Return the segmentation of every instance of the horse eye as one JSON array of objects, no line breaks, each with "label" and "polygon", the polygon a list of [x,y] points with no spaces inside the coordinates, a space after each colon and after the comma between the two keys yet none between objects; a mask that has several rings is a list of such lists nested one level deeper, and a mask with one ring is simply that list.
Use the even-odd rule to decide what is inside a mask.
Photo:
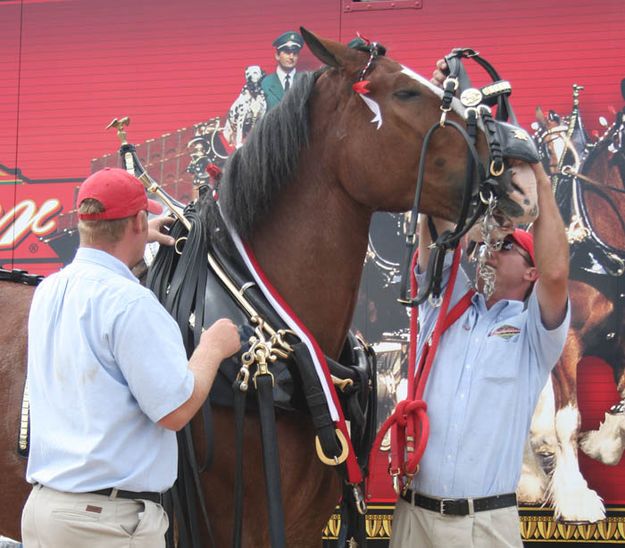
[{"label": "horse eye", "polygon": [[394,92],[395,97],[401,100],[407,100],[415,98],[420,96],[422,94],[416,89],[405,89]]}]

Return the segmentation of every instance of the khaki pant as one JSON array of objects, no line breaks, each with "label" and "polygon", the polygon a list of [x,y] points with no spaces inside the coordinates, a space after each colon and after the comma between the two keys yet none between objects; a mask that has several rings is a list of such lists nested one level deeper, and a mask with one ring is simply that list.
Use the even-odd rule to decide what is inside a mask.
[{"label": "khaki pant", "polygon": [[108,496],[87,493],[81,494],[59,492],[39,485],[35,485],[25,504],[22,515],[22,541],[25,548],[165,548],[164,536],[169,526],[168,518],[161,505],[146,500],[112,499]]},{"label": "khaki pant", "polygon": [[399,497],[394,512],[390,548],[523,548],[520,534],[518,509],[511,507],[488,511],[477,512],[472,516],[443,516],[438,513],[415,506]]}]

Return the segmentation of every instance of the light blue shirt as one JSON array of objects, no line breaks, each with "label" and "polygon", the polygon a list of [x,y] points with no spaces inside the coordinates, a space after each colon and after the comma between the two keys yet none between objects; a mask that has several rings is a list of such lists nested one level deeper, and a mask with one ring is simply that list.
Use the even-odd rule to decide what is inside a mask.
[{"label": "light blue shirt", "polygon": [[173,485],[177,472],[177,445],[175,433],[155,423],[184,403],[192,394],[194,383],[178,326],[149,290],[141,286],[126,266],[112,255],[91,248],[80,248],[73,262],[63,270],[45,279],[35,291],[29,319],[28,374],[31,408],[31,432],[27,479],[57,490],[68,492],[86,492],[113,487],[133,491],[164,491]]},{"label": "light blue shirt", "polygon": [[[549,331],[543,326],[536,294],[532,292],[526,309],[521,301],[501,300],[487,310],[483,294],[474,294],[470,308],[442,335],[424,394],[431,428],[428,444],[412,486],[417,492],[434,497],[451,498],[482,497],[515,492],[520,475],[524,445],[538,397],[563,349],[570,320],[570,305],[565,319],[559,327]],[[419,308],[420,330],[418,355],[433,329],[439,311],[426,303]],[[471,284],[465,273],[459,269],[450,308],[466,293]],[[451,253],[446,258],[445,277],[449,277],[451,258]],[[419,284],[424,283],[425,274],[418,274]]]}]

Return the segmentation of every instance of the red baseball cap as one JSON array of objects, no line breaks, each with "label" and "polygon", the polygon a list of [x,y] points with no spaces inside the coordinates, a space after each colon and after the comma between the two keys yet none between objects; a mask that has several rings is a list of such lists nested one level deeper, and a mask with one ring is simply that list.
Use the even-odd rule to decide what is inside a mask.
[{"label": "red baseball cap", "polygon": [[143,184],[135,177],[125,170],[117,168],[104,168],[88,177],[80,186],[77,201],[79,207],[85,199],[96,199],[105,207],[102,213],[79,214],[79,220],[111,220],[120,219],[132,216],[142,210],[155,214],[160,214],[163,210],[162,206],[156,201],[148,199]]},{"label": "red baseball cap", "polygon": [[529,254],[534,267],[536,264],[535,260],[534,247],[534,243],[533,234],[524,230],[516,228],[513,233],[509,235],[514,241],[518,245]]}]

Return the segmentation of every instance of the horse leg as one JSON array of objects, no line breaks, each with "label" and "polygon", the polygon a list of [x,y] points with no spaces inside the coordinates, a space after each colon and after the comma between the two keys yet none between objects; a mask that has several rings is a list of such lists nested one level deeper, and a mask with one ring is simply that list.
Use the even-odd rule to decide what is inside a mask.
[{"label": "horse leg", "polygon": [[553,384],[550,376],[539,397],[537,405],[533,415],[529,434],[524,449],[524,456],[521,474],[517,490],[517,497],[520,502],[528,504],[541,504],[544,500],[548,485],[548,475],[551,471],[557,442],[554,422],[555,406]]},{"label": "horse leg", "polygon": [[555,425],[557,440],[554,469],[552,474],[549,493],[554,506],[554,514],[556,519],[567,522],[595,522],[605,518],[605,510],[601,499],[595,491],[589,488],[580,471],[577,453],[577,438],[581,420],[576,396],[577,364],[581,356],[581,340],[577,333],[571,330],[563,353],[553,372],[556,408]]},{"label": "horse leg", "polygon": [[[321,544],[321,533],[340,498],[340,484],[337,472],[319,461],[314,448],[314,431],[310,419],[300,414],[278,412],[276,416],[280,456],[281,484],[285,526],[286,545],[301,548],[319,548]],[[233,411],[215,406],[213,414],[215,437],[212,468],[201,478],[217,546],[231,546],[232,530],[234,470],[235,456]],[[270,545],[267,508],[259,421],[257,415],[247,414],[245,419],[244,460],[244,500],[242,545],[246,547],[265,547]]]},{"label": "horse leg", "polygon": [[2,402],[3,415],[0,421],[0,492],[0,536],[6,536],[15,539],[21,539],[20,525],[22,509],[30,490],[25,480],[26,459],[18,455],[17,447],[23,391],[26,373],[27,318],[33,291],[31,287],[3,281],[0,285],[0,307],[6,318],[10,318],[10,328],[0,331],[0,380],[0,402]]}]

